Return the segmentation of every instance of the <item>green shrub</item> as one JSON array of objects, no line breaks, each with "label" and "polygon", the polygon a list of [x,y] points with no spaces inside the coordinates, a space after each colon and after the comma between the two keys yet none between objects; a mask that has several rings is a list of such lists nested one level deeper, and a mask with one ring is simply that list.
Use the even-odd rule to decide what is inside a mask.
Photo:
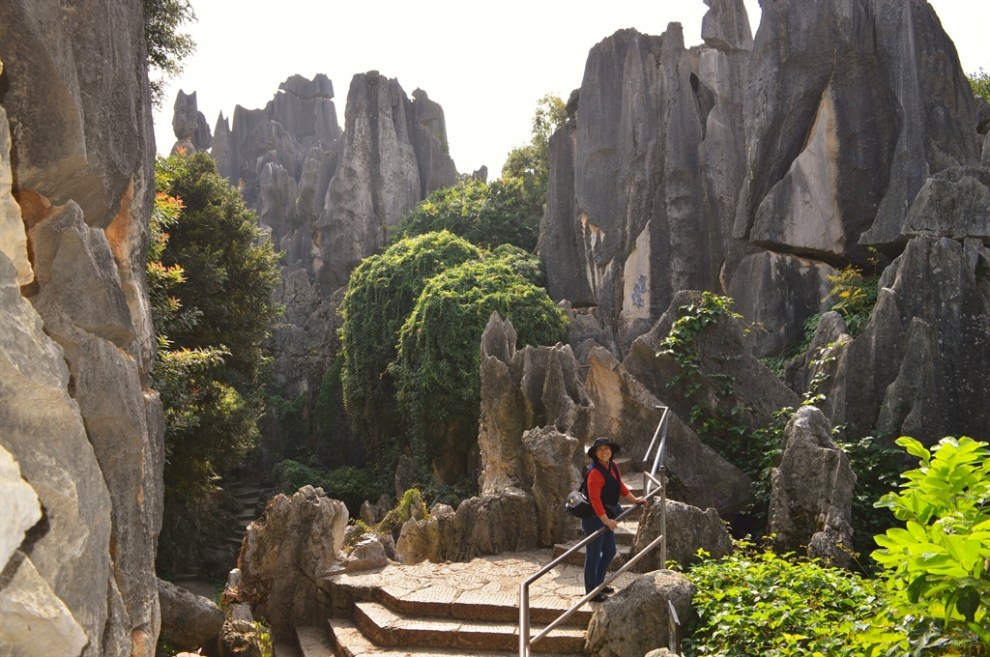
[{"label": "green shrub", "polygon": [[529,282],[501,260],[490,259],[485,261],[471,261],[442,273],[428,281],[400,333],[398,356],[390,370],[396,382],[399,403],[408,424],[410,444],[424,471],[428,471],[433,457],[442,452],[450,460],[460,459],[461,471],[466,473],[467,456],[476,444],[480,400],[479,347],[481,336],[493,311],[513,322],[520,346],[555,344],[566,336],[566,318],[542,289]]},{"label": "green shrub", "polygon": [[401,240],[379,255],[367,258],[351,273],[342,307],[341,351],[342,363],[340,375],[344,401],[356,433],[367,441],[370,455],[382,470],[394,470],[393,457],[398,437],[404,433],[401,419],[396,411],[394,382],[387,368],[396,357],[400,329],[413,309],[427,280],[449,268],[481,256],[479,249],[449,232],[443,231]]},{"label": "green shrub", "polygon": [[841,569],[824,567],[813,561],[756,550],[752,545],[742,543],[734,554],[719,560],[705,560],[690,569],[688,575],[698,590],[693,602],[698,617],[684,640],[686,656],[735,657],[771,656],[776,657],[858,657],[864,654],[853,649],[856,622],[872,618],[880,608],[884,594],[878,583]]},{"label": "green shrub", "polygon": [[864,639],[876,654],[904,653],[975,656],[990,654],[990,485],[990,452],[986,444],[967,437],[942,439],[931,452],[911,437],[901,437],[896,442],[919,460],[919,468],[904,473],[901,491],[886,494],[876,505],[890,509],[905,526],[892,528],[875,538],[880,548],[872,554],[882,568],[891,602],[886,612],[874,622]]}]

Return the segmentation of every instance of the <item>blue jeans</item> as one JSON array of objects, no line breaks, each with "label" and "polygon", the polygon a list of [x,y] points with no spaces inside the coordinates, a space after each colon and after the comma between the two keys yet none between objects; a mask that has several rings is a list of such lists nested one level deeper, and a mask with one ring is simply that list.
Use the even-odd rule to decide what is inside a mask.
[{"label": "blue jeans", "polygon": [[[615,535],[613,531],[606,531],[585,546],[586,552],[584,568],[584,581],[586,593],[591,591],[604,581],[609,567],[617,552]],[[586,536],[605,526],[598,517],[593,516],[582,520],[582,527]]]}]

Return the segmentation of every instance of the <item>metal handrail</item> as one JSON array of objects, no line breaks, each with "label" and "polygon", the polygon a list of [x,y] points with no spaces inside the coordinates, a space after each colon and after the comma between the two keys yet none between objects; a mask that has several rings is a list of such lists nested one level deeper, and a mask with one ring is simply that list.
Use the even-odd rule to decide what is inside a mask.
[{"label": "metal handrail", "polygon": [[[666,564],[666,469],[663,463],[665,457],[669,407],[657,406],[663,409],[660,421],[642,462],[647,461],[656,443],[658,436],[662,435],[650,472],[644,474],[648,481],[644,496],[647,500],[659,493],[661,497],[660,522],[661,526],[659,536],[594,589],[588,593],[552,622],[534,637],[530,639],[529,596],[529,586],[565,560],[571,555],[607,531],[607,527],[603,527],[589,535],[543,567],[520,584],[520,592],[519,657],[529,657],[529,646],[541,639],[567,619],[582,606],[654,548],[659,543],[661,547],[661,564]],[[622,511],[615,520],[620,521],[637,507],[631,506]],[[658,489],[650,491],[649,482],[656,484]],[[659,471],[660,479],[655,477]]]}]

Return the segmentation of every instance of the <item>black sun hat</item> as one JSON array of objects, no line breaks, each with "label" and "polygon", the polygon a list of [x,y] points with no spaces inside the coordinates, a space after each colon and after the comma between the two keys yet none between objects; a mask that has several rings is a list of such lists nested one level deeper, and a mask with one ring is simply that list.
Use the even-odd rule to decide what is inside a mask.
[{"label": "black sun hat", "polygon": [[604,445],[607,445],[611,448],[613,457],[617,455],[621,449],[621,446],[604,437],[595,438],[595,440],[587,451],[588,458],[595,459],[594,453],[597,448]]}]

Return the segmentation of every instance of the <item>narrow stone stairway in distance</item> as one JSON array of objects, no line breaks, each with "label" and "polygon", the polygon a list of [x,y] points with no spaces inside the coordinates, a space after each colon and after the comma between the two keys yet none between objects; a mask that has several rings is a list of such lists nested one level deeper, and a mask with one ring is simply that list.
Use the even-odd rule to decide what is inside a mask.
[{"label": "narrow stone stairway in distance", "polygon": [[[334,612],[324,626],[296,627],[300,657],[507,657],[518,654],[519,584],[553,558],[549,549],[479,558],[467,563],[424,563],[408,566],[394,564],[380,570],[332,576],[328,581]],[[530,587],[531,634],[535,634],[583,596],[583,567],[563,563]],[[581,655],[586,631],[595,603],[583,607],[545,638],[531,647],[533,652],[573,657]],[[629,583],[632,576],[624,573],[615,584],[617,589]]]}]

